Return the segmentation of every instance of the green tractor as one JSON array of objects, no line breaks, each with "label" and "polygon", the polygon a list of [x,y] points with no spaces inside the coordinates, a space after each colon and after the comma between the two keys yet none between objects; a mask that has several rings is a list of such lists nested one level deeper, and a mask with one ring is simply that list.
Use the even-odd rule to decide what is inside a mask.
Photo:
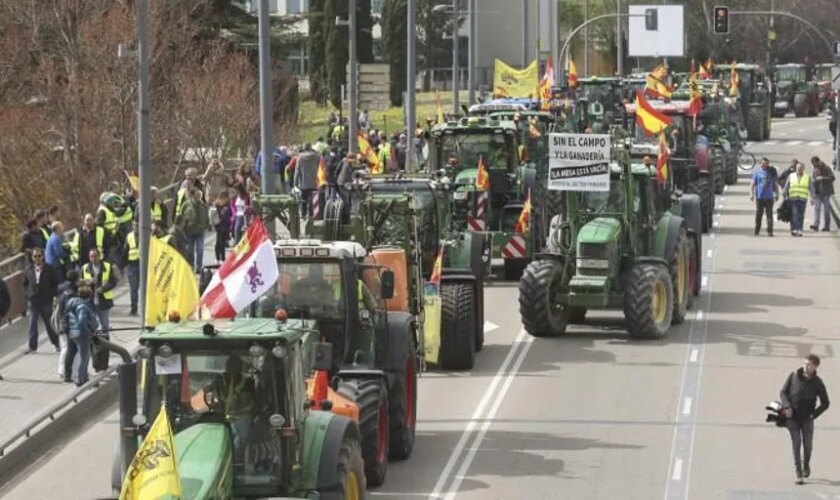
[{"label": "green tractor", "polygon": [[769,139],[772,121],[772,96],[770,92],[770,81],[762,68],[756,64],[744,64],[738,63],[733,66],[738,75],[739,87],[736,92],[731,90],[731,74],[733,65],[723,64],[714,66],[713,77],[723,82],[726,90],[730,97],[735,97],[740,111],[739,115],[741,128],[745,128],[748,141],[760,141]]},{"label": "green tractor", "polygon": [[183,499],[252,498],[281,497],[332,499],[364,498],[366,488],[359,429],[354,419],[315,409],[317,403],[309,399],[304,374],[311,369],[324,369],[321,362],[312,363],[311,359],[329,359],[330,345],[319,343],[310,321],[238,318],[234,320],[168,322],[141,334],[140,342],[142,402],[138,412],[137,387],[137,364],[125,350],[100,338],[94,341],[121,355],[124,363],[118,368],[120,388],[120,437],[112,471],[112,488],[119,493],[125,474],[143,438],[160,411],[167,411],[174,436],[175,456]]},{"label": "green tractor", "polygon": [[519,300],[522,325],[529,334],[539,337],[562,335],[570,323],[583,323],[588,311],[598,309],[623,309],[628,331],[634,338],[661,338],[667,334],[671,325],[681,323],[700,288],[699,280],[701,261],[700,203],[696,195],[679,195],[657,181],[655,168],[631,163],[624,145],[612,148],[609,192],[564,191],[565,211],[554,218],[546,253],[540,254],[526,268],[519,286]]},{"label": "green tractor", "polygon": [[[624,126],[626,115],[624,111],[624,105],[627,94],[627,84],[623,78],[615,77],[602,77],[594,76],[592,77],[579,79],[576,90],[577,98],[576,107],[582,108],[581,112],[587,117],[586,126],[590,127],[593,133],[608,133],[612,125],[619,125]],[[575,132],[582,132],[585,130],[581,129]]]},{"label": "green tractor", "polygon": [[773,72],[775,89],[773,112],[773,116],[782,117],[792,109],[796,117],[817,116],[821,110],[820,91],[817,82],[810,77],[812,73],[807,65],[791,63],[782,65],[776,65]]},{"label": "green tractor", "polygon": [[[458,121],[435,126],[430,133],[429,157],[427,168],[431,173],[442,172],[456,184],[453,192],[456,227],[462,232],[470,232],[489,239],[490,245],[486,252],[488,265],[492,265],[494,259],[503,259],[504,279],[517,280],[534,252],[541,249],[545,239],[546,229],[540,226],[540,206],[545,185],[538,180],[537,167],[521,162],[518,145],[519,132],[516,123],[471,115]],[[514,230],[529,192],[531,193],[531,227],[527,233],[521,234]],[[480,160],[484,163],[489,179],[489,190],[481,190],[476,184]]]}]

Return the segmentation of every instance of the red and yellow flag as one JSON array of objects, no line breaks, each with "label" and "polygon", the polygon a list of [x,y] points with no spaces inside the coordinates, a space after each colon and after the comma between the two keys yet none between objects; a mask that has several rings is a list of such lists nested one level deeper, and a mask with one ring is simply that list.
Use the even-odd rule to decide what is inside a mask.
[{"label": "red and yellow flag", "polygon": [[529,228],[530,219],[531,213],[531,193],[529,188],[521,213],[518,220],[515,226],[515,231],[520,234],[528,232]]},{"label": "red and yellow flag", "polygon": [[654,108],[650,104],[644,97],[641,91],[636,91],[636,123],[643,128],[646,134],[650,136],[662,132],[666,127],[672,123],[672,119]]},{"label": "red and yellow flag", "polygon": [[664,131],[659,132],[659,148],[656,165],[657,173],[657,178],[659,182],[664,184],[668,178],[668,165],[670,152]]},{"label": "red and yellow flag", "polygon": [[358,134],[358,138],[359,152],[365,159],[370,167],[370,174],[379,174],[383,173],[383,167],[377,155],[364,133],[360,131]]},{"label": "red and yellow flag", "polygon": [[486,191],[490,189],[490,183],[489,174],[487,171],[486,165],[482,157],[480,157],[476,177],[476,188],[480,191]]},{"label": "red and yellow flag", "polygon": [[140,183],[139,178],[135,173],[131,173],[127,170],[123,170],[134,192],[138,192],[139,194],[140,188]]},{"label": "red and yellow flag", "polygon": [[730,72],[730,86],[729,93],[730,97],[738,97],[739,93],[740,82],[739,75],[736,69],[736,63],[733,61]]},{"label": "red and yellow flag", "polygon": [[706,62],[700,65],[699,78],[702,79],[708,79],[711,77],[711,73],[713,65],[712,59],[708,58]]},{"label": "red and yellow flag", "polygon": [[316,180],[316,188],[320,189],[327,184],[327,176],[325,159],[322,156],[319,163]]},{"label": "red and yellow flag", "polygon": [[697,116],[702,110],[702,100],[699,88],[698,77],[694,70],[694,64],[692,60],[689,80],[690,98],[688,114],[690,116]]},{"label": "red and yellow flag", "polygon": [[444,244],[440,244],[440,247],[435,261],[433,267],[431,275],[429,279],[428,283],[436,286],[440,286],[442,271],[442,264],[444,248]]},{"label": "red and yellow flag", "polygon": [[551,60],[547,61],[545,72],[540,82],[539,90],[540,104],[540,111],[549,111],[551,102],[551,89],[555,84],[554,71]]},{"label": "red and yellow flag", "polygon": [[569,88],[575,88],[578,83],[578,79],[576,67],[574,63],[573,59],[569,58],[569,63],[567,81]]},{"label": "red and yellow flag", "polygon": [[671,99],[672,91],[664,81],[668,74],[667,69],[661,62],[646,78],[645,93],[650,96],[656,99]]},{"label": "red and yellow flag", "polygon": [[537,126],[536,119],[531,119],[533,120],[529,120],[529,134],[531,138],[538,138],[542,136],[542,134]]}]

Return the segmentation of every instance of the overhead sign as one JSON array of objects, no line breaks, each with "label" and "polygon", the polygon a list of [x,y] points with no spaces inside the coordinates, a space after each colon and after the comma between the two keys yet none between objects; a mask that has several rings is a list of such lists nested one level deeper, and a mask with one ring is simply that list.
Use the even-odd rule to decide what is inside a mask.
[{"label": "overhead sign", "polygon": [[685,50],[684,15],[683,5],[630,5],[628,22],[629,34],[628,53],[630,57],[683,57]]},{"label": "overhead sign", "polygon": [[610,167],[610,151],[611,143],[609,134],[577,134],[559,133],[549,135],[549,173],[548,186],[549,190],[568,191],[609,191]]}]

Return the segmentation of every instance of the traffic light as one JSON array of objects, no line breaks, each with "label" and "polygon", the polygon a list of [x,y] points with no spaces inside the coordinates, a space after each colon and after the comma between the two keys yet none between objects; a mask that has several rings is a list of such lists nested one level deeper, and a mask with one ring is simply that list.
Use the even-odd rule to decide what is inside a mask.
[{"label": "traffic light", "polygon": [[658,27],[658,10],[655,8],[646,8],[645,11],[645,27],[646,31],[657,31]]},{"label": "traffic light", "polygon": [[714,32],[717,34],[729,34],[729,8],[725,6],[714,6]]}]

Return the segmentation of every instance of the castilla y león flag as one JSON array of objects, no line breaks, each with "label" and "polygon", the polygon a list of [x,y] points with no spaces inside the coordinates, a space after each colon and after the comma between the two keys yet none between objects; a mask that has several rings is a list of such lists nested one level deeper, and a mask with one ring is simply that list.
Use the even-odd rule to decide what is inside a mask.
[{"label": "castilla y le\u00f3n flag", "polygon": [[278,280],[278,268],[272,244],[262,220],[258,218],[253,221],[242,238],[215,274],[201,298],[200,309],[202,318],[231,318],[256,300]]}]

